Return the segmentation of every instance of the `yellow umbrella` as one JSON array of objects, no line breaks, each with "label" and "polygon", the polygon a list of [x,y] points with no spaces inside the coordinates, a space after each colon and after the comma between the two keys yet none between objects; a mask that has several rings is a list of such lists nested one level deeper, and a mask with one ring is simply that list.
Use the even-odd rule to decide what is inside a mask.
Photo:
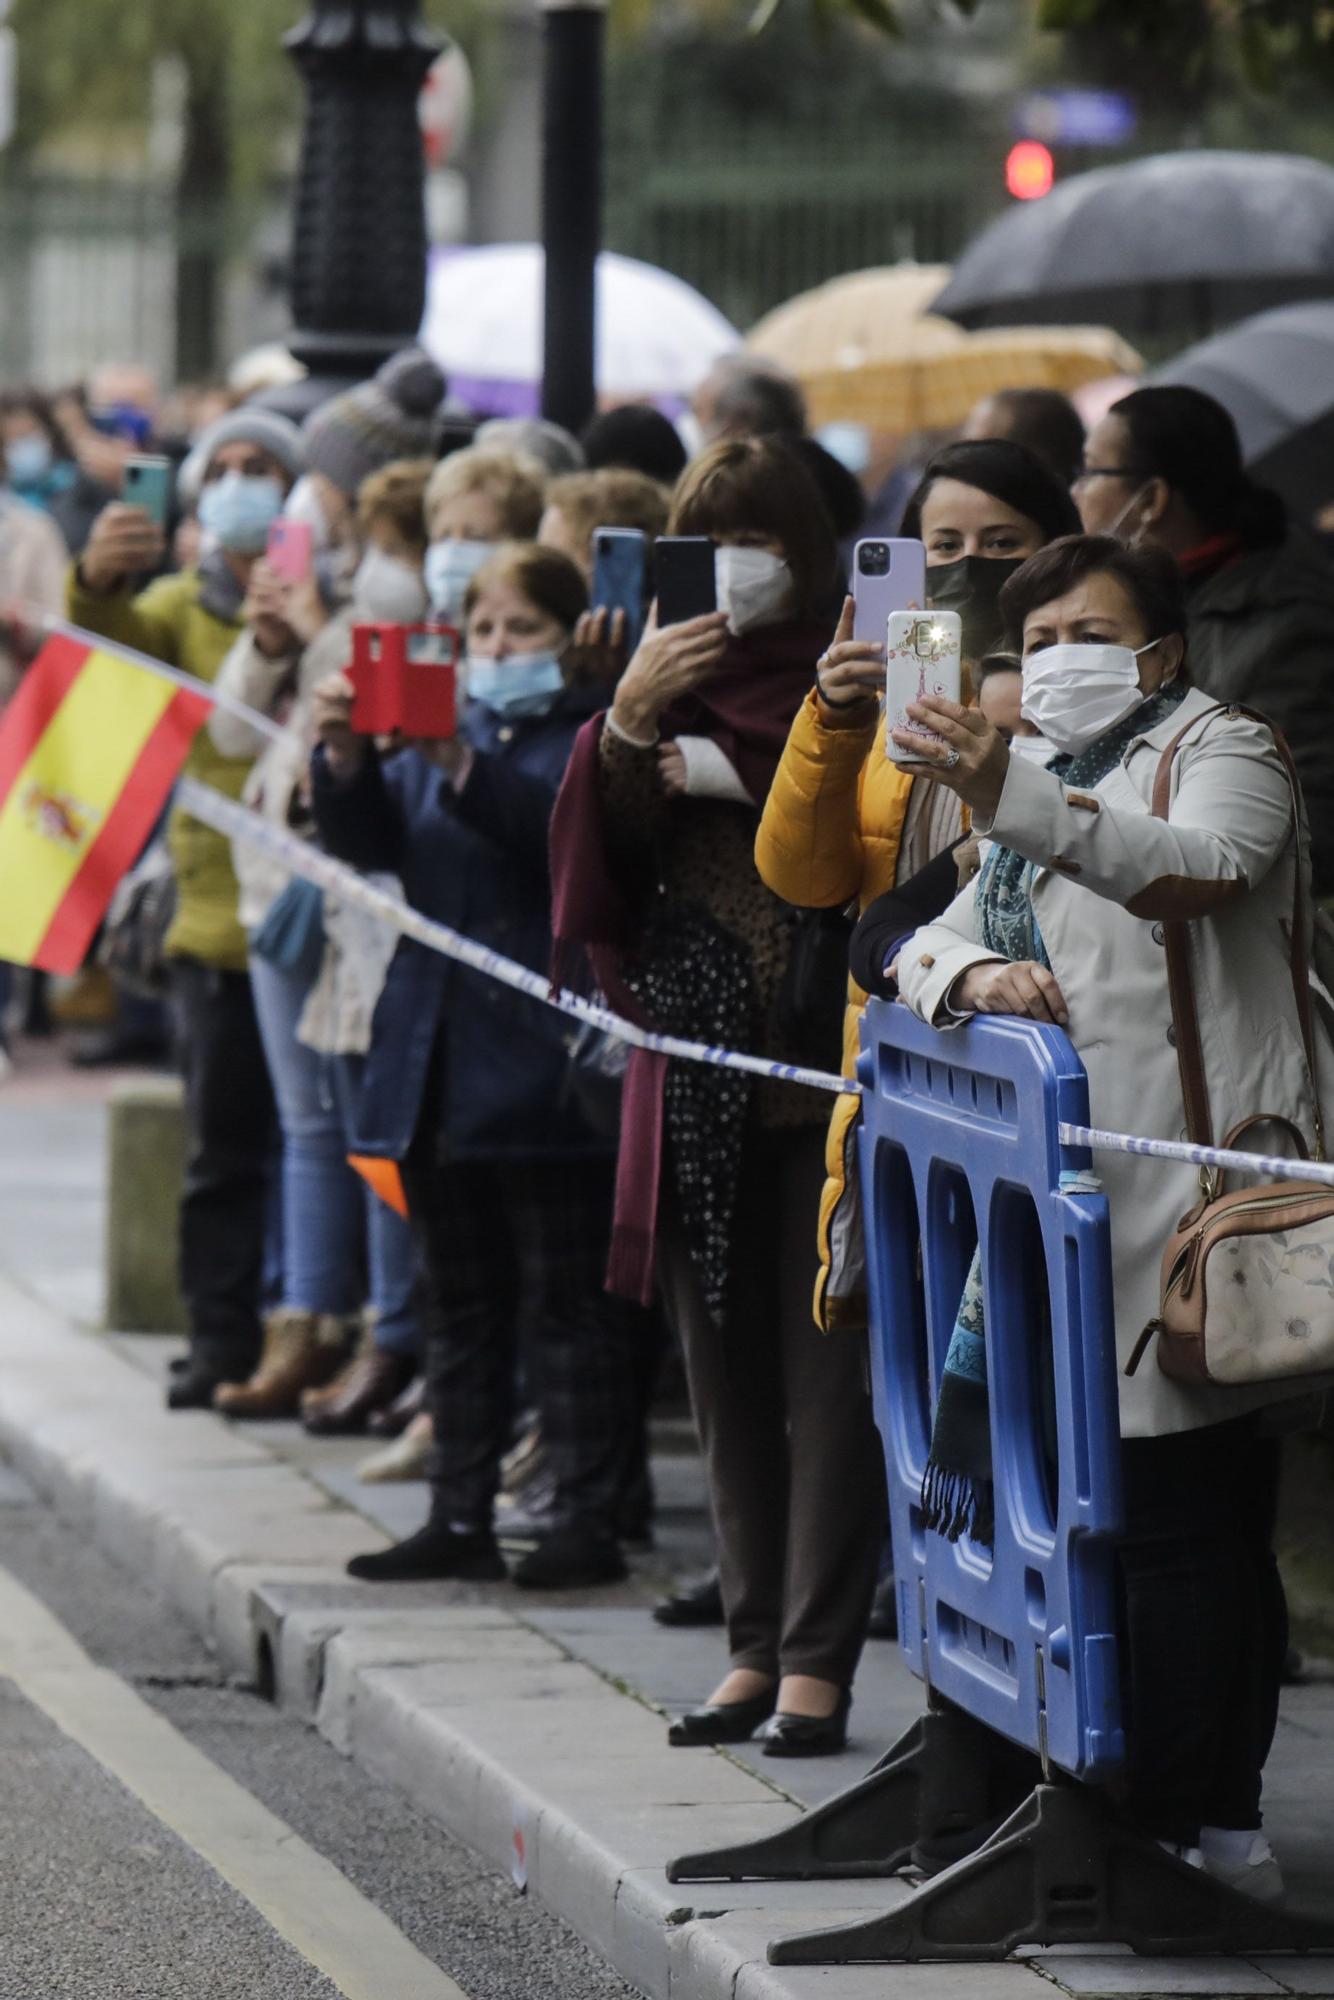
[{"label": "yellow umbrella", "polygon": [[1002,388],[1049,387],[1068,392],[1110,375],[1137,375],[1144,364],[1134,349],[1111,330],[1098,327],[1016,327],[966,334],[944,321],[926,315],[906,331],[897,354],[885,354],[860,366],[826,367],[801,374],[813,425],[848,420],[878,431],[902,434],[960,424],[977,400]]},{"label": "yellow umbrella", "polygon": [[[766,315],[751,331],[745,346],[803,379],[825,370],[855,368],[899,354],[899,341],[905,329],[919,322],[930,300],[941,291],[950,274],[950,266],[905,263],[850,273],[795,297]],[[957,334],[951,322],[932,322]]]}]

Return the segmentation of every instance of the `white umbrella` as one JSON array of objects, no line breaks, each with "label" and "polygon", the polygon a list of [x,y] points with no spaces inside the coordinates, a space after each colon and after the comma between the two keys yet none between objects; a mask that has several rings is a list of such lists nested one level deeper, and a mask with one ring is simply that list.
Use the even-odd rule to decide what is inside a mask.
[{"label": "white umbrella", "polygon": [[[543,253],[539,245],[520,244],[432,252],[421,341],[449,378],[451,392],[473,408],[500,413],[528,413],[536,408],[541,376],[543,309]],[[602,399],[683,401],[717,358],[741,345],[739,334],[716,308],[684,281],[654,266],[610,252],[601,253],[597,271],[597,388]]]}]

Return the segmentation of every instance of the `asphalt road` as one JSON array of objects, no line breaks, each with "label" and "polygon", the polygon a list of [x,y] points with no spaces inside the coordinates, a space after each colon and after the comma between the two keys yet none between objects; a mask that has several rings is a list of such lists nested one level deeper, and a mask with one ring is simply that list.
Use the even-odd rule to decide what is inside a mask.
[{"label": "asphalt road", "polygon": [[[220,1678],[212,1661],[173,1610],[67,1528],[0,1462],[0,1588],[9,1606],[0,1640],[0,2000],[339,2000],[448,2000],[451,1978],[467,2000],[633,2000],[630,1990],[571,1934],[388,1789],[371,1781],[308,1728]],[[271,1849],[255,1838],[256,1803],[282,1822]],[[317,1912],[315,1928],[301,1929],[302,1897]]]}]

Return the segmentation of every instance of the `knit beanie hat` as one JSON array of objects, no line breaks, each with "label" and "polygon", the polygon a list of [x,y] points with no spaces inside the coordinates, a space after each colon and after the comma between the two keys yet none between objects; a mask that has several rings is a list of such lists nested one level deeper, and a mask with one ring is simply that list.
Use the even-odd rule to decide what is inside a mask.
[{"label": "knit beanie hat", "polygon": [[440,433],[439,409],[447,386],[442,372],[422,349],[410,347],[391,357],[370,379],[318,406],[301,428],[307,470],[323,474],[346,495],[353,497],[366,477],[393,460],[435,456]]},{"label": "knit beanie hat", "polygon": [[252,444],[264,450],[277,460],[292,482],[301,475],[305,463],[301,431],[293,422],[277,413],[245,403],[219,417],[200,434],[179,469],[176,488],[182,505],[188,508],[195,504],[211,459],[217,450],[232,443]]}]

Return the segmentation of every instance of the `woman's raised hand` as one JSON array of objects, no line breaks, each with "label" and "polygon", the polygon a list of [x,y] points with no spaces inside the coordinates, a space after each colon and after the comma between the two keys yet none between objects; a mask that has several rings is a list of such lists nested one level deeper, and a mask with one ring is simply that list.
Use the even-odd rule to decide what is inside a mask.
[{"label": "woman's raised hand", "polygon": [[563,663],[576,681],[614,688],[627,664],[627,623],[625,613],[620,607],[610,612],[605,607],[585,612],[579,617]]},{"label": "woman's raised hand", "polygon": [[727,641],[727,616],[720,611],[660,628],[655,603],[639,645],[617,687],[611,713],[619,729],[638,742],[655,738],[661,714],[676,700],[701,684],[719,666]]},{"label": "woman's raised hand", "polygon": [[891,731],[893,743],[923,760],[913,771],[954,791],[983,823],[989,823],[998,808],[1009,765],[1009,746],[979,711],[940,696],[930,695],[908,705],[908,717],[928,734],[905,728]]},{"label": "woman's raised hand", "polygon": [[110,591],[130,575],[151,570],[162,560],[166,548],[164,532],[144,507],[113,501],[99,512],[79,563],[79,575],[92,592]]},{"label": "woman's raised hand", "polygon": [[873,705],[885,687],[885,645],[853,638],[855,607],[853,597],[847,596],[833,640],[817,665],[817,681],[820,697],[820,721],[827,727],[864,727],[873,716]]},{"label": "woman's raised hand", "polygon": [[327,677],[314,688],[311,699],[312,720],[318,741],[323,746],[327,762],[335,777],[344,778],[353,776],[362,764],[366,751],[366,740],[354,732],[350,723],[355,690],[346,675],[339,673]]},{"label": "woman's raised hand", "polygon": [[1059,985],[1050,970],[1035,962],[988,962],[971,967],[956,983],[948,1003],[960,1012],[1018,1015],[1065,1028],[1068,1024],[1068,1011]]}]

